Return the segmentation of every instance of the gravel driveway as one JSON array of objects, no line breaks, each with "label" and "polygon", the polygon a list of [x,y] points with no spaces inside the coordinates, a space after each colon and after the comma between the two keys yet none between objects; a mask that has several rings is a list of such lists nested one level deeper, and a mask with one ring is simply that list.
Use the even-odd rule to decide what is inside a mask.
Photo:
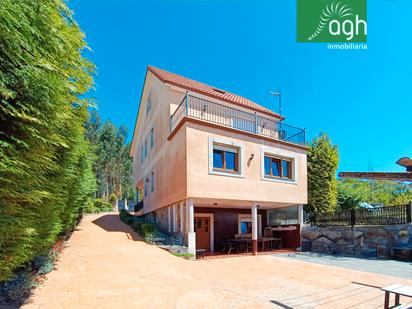
[{"label": "gravel driveway", "polygon": [[86,215],[68,242],[56,270],[50,273],[46,282],[35,290],[32,296],[22,308],[28,309],[59,308],[76,309],[91,308],[258,308],[383,308],[383,294],[377,287],[398,283],[404,283],[412,286],[412,281],[370,273],[311,263],[293,259],[287,259],[273,255],[251,256],[191,261],[176,257],[161,249],[146,243],[126,225],[120,221],[117,214]]}]

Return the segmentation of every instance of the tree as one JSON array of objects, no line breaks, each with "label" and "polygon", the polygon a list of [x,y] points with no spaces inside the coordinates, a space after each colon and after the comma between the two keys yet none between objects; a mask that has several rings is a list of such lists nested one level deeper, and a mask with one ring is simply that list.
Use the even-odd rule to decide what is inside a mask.
[{"label": "tree", "polygon": [[360,198],[356,196],[351,194],[351,192],[339,186],[340,183],[338,181],[338,192],[337,196],[338,210],[344,211],[347,210],[357,209],[361,200]]},{"label": "tree", "polygon": [[338,150],[336,145],[333,145],[331,140],[327,134],[323,133],[313,139],[309,146],[308,159],[308,200],[307,211],[317,214],[329,211],[333,211],[336,207],[337,203],[337,195],[336,172],[338,165]]},{"label": "tree", "polygon": [[96,195],[107,200],[113,192],[119,198],[124,198],[131,197],[134,190],[132,176],[132,161],[129,156],[130,146],[127,142],[128,131],[125,126],[116,127],[111,121],[107,121],[101,124],[100,117],[95,110],[91,112],[89,119],[86,124],[86,135],[92,145],[96,158],[94,166],[94,170],[98,183]]},{"label": "tree", "polygon": [[[399,182],[380,180],[345,179],[340,179],[338,182],[338,191],[340,196],[344,196],[348,199],[357,200],[355,201],[370,203],[376,203],[383,204],[387,206],[405,204],[412,201],[412,191],[409,185],[405,183]],[[339,202],[339,207],[343,207],[341,198]]]},{"label": "tree", "polygon": [[84,36],[73,18],[71,12],[63,0],[42,1],[38,0],[1,0],[0,5],[0,218],[0,281],[10,277],[15,269],[32,260],[35,256],[45,254],[53,244],[58,236],[72,229],[79,217],[91,192],[95,191],[95,180],[91,169],[93,157],[90,153],[90,146],[84,135],[83,123],[87,120],[89,101],[84,95],[92,85],[94,66],[81,55],[86,48]]}]

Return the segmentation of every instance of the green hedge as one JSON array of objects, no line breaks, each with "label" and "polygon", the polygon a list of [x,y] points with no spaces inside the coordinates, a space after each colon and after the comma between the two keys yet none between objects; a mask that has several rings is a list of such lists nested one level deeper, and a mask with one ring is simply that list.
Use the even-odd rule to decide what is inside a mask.
[{"label": "green hedge", "polygon": [[93,84],[92,76],[94,68],[92,64],[82,56],[85,47],[84,36],[73,19],[72,14],[63,0],[38,1],[34,0],[1,0],[0,19],[0,232],[0,281],[10,278],[13,274],[14,270],[25,265],[37,256],[46,254],[60,234],[64,234],[72,230],[86,205],[90,194],[95,191],[96,181],[92,169],[93,156],[90,145],[85,138],[83,125],[88,117],[89,103],[84,95]]}]

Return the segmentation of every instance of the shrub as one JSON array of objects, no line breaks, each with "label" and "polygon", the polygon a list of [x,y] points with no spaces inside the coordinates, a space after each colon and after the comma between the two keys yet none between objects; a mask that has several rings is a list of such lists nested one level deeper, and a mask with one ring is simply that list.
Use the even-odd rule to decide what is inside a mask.
[{"label": "shrub", "polygon": [[84,211],[86,213],[94,213],[95,211],[94,201],[92,199],[88,199],[86,203],[86,205]]},{"label": "shrub", "polygon": [[111,204],[107,202],[102,199],[95,199],[94,202],[94,206],[95,212],[108,212],[113,210],[111,209],[113,209]]},{"label": "shrub", "polygon": [[183,253],[176,252],[172,253],[172,254],[178,257],[180,257],[190,260],[194,257],[194,255],[190,253]]},{"label": "shrub", "polygon": [[119,215],[121,220],[126,223],[129,224],[128,221],[132,218],[132,214],[131,216],[127,211],[122,209],[123,210],[121,210]]},{"label": "shrub", "polygon": [[135,221],[130,224],[134,231],[135,231],[140,234],[142,234],[142,225],[145,223],[142,221]]},{"label": "shrub", "polygon": [[109,197],[109,203],[114,206],[117,199],[117,197],[113,192]]},{"label": "shrub", "polygon": [[140,229],[141,227],[141,230],[144,236],[145,236],[149,234],[153,234],[156,230],[156,228],[154,224],[148,223],[142,223]]},{"label": "shrub", "polygon": [[5,304],[14,302],[15,303],[19,303],[30,295],[30,292],[33,287],[37,285],[33,275],[29,272],[22,272],[14,277],[13,279],[7,281],[0,284],[0,304]]}]

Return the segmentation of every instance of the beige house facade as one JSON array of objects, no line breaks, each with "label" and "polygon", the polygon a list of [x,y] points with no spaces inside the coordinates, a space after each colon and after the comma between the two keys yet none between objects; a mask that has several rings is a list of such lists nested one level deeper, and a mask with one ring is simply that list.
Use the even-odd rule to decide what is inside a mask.
[{"label": "beige house facade", "polygon": [[181,234],[190,253],[200,249],[210,251],[225,250],[228,240],[250,235],[253,254],[257,253],[259,239],[274,231],[278,231],[277,237],[283,237],[283,245],[287,247],[298,247],[303,214],[302,205],[307,202],[307,171],[305,130],[285,124],[283,117],[243,97],[207,85],[161,69],[149,66],[147,69],[134,131],[130,155],[133,159],[133,173],[143,215],[166,232],[173,234]]}]

